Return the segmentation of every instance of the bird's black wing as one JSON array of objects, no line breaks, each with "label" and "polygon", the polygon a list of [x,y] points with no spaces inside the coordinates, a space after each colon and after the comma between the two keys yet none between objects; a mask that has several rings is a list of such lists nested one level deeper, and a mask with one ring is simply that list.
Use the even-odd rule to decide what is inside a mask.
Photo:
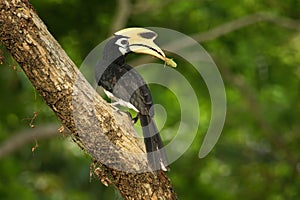
[{"label": "bird's black wing", "polygon": [[141,114],[153,116],[153,113],[150,113],[150,109],[153,104],[151,94],[149,89],[144,80],[138,72],[130,66],[124,63],[122,66],[112,63],[104,72],[99,80],[98,85],[100,85],[106,90],[112,93],[116,97],[126,102],[130,102]]}]

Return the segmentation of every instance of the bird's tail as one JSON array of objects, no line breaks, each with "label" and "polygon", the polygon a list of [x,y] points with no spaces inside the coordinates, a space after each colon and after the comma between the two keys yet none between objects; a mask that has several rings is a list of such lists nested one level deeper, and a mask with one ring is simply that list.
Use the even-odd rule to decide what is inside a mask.
[{"label": "bird's tail", "polygon": [[160,170],[167,171],[169,170],[167,156],[165,151],[164,146],[158,131],[155,123],[152,117],[148,115],[140,115],[140,122],[142,127],[144,139],[144,141],[146,148],[148,161],[151,167],[154,171]]}]

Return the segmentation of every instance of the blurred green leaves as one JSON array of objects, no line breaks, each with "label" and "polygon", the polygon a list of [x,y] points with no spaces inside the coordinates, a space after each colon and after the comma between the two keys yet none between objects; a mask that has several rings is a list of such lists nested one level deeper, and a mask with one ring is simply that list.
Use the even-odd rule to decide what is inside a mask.
[{"label": "blurred green leaves", "polygon": [[[300,141],[300,105],[299,101],[300,81],[300,47],[299,27],[288,29],[279,25],[280,19],[276,23],[262,21],[232,32],[202,44],[215,60],[225,82],[228,104],[226,123],[220,139],[213,152],[203,159],[198,159],[198,152],[210,119],[210,99],[205,85],[200,77],[194,75],[193,69],[176,58],[178,63],[178,70],[186,76],[198,92],[199,106],[201,111],[199,132],[192,145],[182,157],[171,165],[171,170],[168,174],[172,180],[175,190],[181,199],[266,199],[272,200],[287,199],[298,199],[300,195],[300,153],[299,149]],[[39,146],[33,153],[31,149],[35,144],[35,140],[15,153],[0,160],[0,196],[5,199],[69,199],[112,199],[117,198],[113,188],[104,186],[96,180],[89,181],[89,158],[79,151],[69,139],[60,137],[45,141],[37,141]],[[168,0],[164,2],[157,0],[146,1],[131,0],[131,14],[125,26],[160,26],[191,34],[208,31],[215,27],[236,19],[262,11],[286,18],[299,21],[299,1],[293,0],[284,1],[272,0],[261,2],[251,0],[239,2],[233,1],[200,1]],[[47,25],[49,30],[63,47],[74,62],[79,66],[87,54],[97,45],[109,36],[110,27],[116,14],[117,1],[46,0],[42,1],[32,0],[31,2],[39,15]],[[39,112],[34,124],[42,128],[44,122],[59,124],[53,113],[43,102],[22,72],[6,51],[1,46],[5,59],[0,66],[0,89],[1,93],[0,104],[0,144],[14,134],[28,127],[34,112]],[[158,86],[152,85],[151,89],[155,100],[159,103],[166,105],[168,119],[163,127],[171,132],[178,127],[178,107],[174,95]],[[162,138],[169,140],[173,132]],[[192,110],[187,101],[186,109]]]}]

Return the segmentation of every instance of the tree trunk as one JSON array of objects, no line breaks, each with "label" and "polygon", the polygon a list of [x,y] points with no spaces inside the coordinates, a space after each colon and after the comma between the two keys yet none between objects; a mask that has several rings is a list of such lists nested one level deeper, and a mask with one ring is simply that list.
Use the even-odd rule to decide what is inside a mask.
[{"label": "tree trunk", "polygon": [[71,135],[80,148],[87,152],[97,164],[93,171],[104,184],[111,183],[119,190],[124,199],[177,199],[171,185],[170,181],[162,171],[156,173],[150,172],[145,172],[148,168],[144,146],[141,140],[137,139],[129,117],[125,114],[119,112],[104,101],[89,84],[82,75],[57,42],[51,35],[32,7],[27,0],[0,0],[0,38],[2,43],[11,53],[33,85],[45,101],[47,105],[51,107],[63,124],[71,131]]}]

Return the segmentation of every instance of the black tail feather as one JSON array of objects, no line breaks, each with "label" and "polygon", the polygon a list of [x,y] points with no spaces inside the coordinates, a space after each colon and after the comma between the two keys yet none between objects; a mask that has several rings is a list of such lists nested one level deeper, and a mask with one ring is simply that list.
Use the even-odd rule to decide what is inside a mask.
[{"label": "black tail feather", "polygon": [[140,115],[140,122],[142,127],[144,139],[144,141],[146,148],[148,161],[151,167],[154,171],[160,170],[169,171],[167,156],[165,151],[164,146],[154,121],[149,115]]}]

